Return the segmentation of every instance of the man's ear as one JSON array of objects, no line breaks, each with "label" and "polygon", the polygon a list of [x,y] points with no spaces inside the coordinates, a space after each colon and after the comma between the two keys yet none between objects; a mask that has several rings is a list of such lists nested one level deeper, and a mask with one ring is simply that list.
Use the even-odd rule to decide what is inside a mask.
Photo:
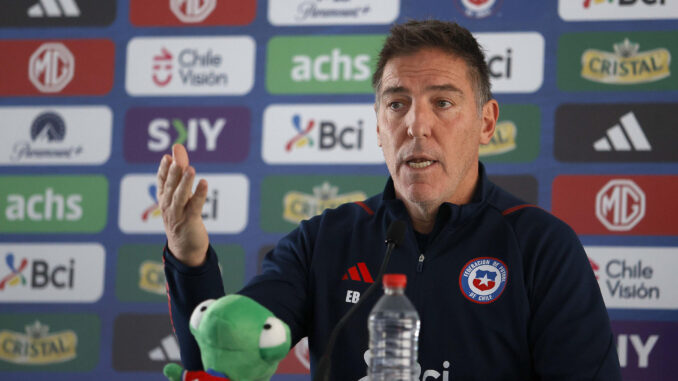
[{"label": "man's ear", "polygon": [[483,106],[482,115],[482,124],[480,134],[480,144],[488,144],[491,140],[494,134],[499,114],[499,109],[498,104],[495,99],[491,99]]}]

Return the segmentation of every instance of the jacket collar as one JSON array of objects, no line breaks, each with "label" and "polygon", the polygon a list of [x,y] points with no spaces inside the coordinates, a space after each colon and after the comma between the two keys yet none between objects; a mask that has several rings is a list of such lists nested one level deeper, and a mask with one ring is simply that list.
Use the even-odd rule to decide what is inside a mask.
[{"label": "jacket collar", "polygon": [[[487,178],[486,171],[483,164],[479,161],[479,174],[477,184],[472,198],[469,203],[461,205],[445,202],[439,207],[434,228],[432,235],[436,235],[444,226],[458,227],[466,223],[472,217],[486,206],[488,199],[496,186]],[[390,175],[382,195],[382,206],[386,207],[391,210],[395,218],[400,219],[406,219],[409,223],[411,220],[403,202],[395,197],[395,190],[393,180]]]}]

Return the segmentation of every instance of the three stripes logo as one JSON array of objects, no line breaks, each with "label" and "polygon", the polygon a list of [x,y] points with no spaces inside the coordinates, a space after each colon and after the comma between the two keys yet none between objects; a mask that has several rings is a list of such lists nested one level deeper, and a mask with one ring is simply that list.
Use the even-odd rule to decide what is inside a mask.
[{"label": "three stripes logo", "polygon": [[176,361],[181,361],[179,346],[176,338],[171,333],[165,337],[161,341],[160,345],[154,348],[148,352],[148,356],[150,360],[155,361],[161,362]]},{"label": "three stripes logo", "polygon": [[652,148],[642,128],[633,112],[629,112],[620,118],[620,123],[616,124],[608,129],[605,136],[595,141],[593,145],[596,151],[629,151],[633,150],[638,151],[651,151]]},{"label": "three stripes logo", "polygon": [[70,17],[79,17],[81,14],[80,10],[75,0],[40,0],[30,7],[27,11],[28,18],[42,18],[47,17],[51,18]]},{"label": "three stripes logo", "polygon": [[369,283],[375,283],[365,263],[364,262],[360,262],[355,266],[350,267],[347,272],[343,275],[342,280],[347,280],[349,279],[355,281]]}]

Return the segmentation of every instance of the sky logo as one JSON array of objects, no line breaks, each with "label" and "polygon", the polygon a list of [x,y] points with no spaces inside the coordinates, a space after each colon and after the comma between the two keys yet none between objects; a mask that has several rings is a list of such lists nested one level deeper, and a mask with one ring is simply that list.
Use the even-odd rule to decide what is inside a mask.
[{"label": "sky logo", "polygon": [[315,143],[311,136],[309,134],[315,126],[315,121],[312,119],[309,120],[305,128],[302,129],[301,122],[301,117],[299,114],[295,114],[292,118],[292,123],[293,127],[297,130],[298,134],[288,141],[285,147],[285,151],[289,152],[294,148],[300,148],[306,146],[313,147]]},{"label": "sky logo", "polygon": [[245,160],[249,152],[251,116],[249,108],[237,106],[227,107],[162,107],[132,108],[126,113],[124,137],[124,155],[128,162],[157,163],[164,153],[171,154],[172,144],[184,144],[193,162],[239,162]]},{"label": "sky logo", "polygon": [[28,260],[24,257],[18,267],[15,267],[15,262],[14,264],[15,257],[13,253],[8,253],[5,257],[5,261],[11,273],[0,280],[0,291],[4,290],[6,285],[15,286],[19,284],[26,285],[26,278],[22,273],[26,268],[28,264]]}]

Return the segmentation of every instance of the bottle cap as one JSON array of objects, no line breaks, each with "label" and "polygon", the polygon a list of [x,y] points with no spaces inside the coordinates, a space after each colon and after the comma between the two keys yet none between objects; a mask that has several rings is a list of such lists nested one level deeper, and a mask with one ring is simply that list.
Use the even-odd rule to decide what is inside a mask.
[{"label": "bottle cap", "polygon": [[383,278],[383,283],[384,287],[393,288],[405,288],[407,282],[407,278],[405,274],[385,274]]}]

